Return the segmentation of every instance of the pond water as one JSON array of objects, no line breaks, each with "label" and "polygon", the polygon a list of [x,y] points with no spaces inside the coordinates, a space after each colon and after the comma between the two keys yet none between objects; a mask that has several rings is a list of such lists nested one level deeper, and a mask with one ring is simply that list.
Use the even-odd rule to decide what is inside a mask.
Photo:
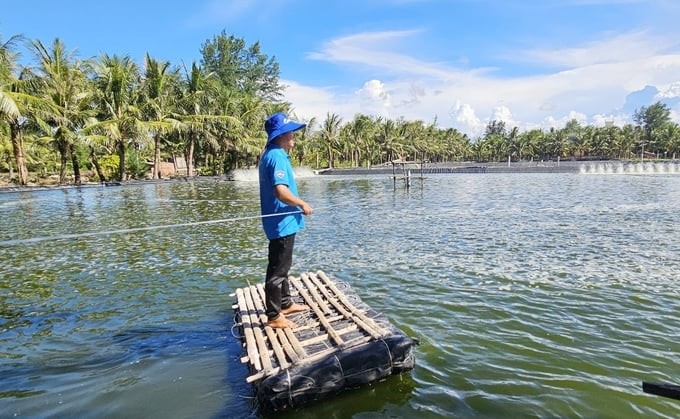
[{"label": "pond water", "polygon": [[[320,269],[351,286],[364,301],[422,344],[417,348],[415,370],[276,417],[432,417],[679,417],[679,402],[641,392],[641,381],[680,382],[680,174],[585,170],[580,173],[544,174],[469,174],[431,175],[407,188],[385,176],[299,176],[299,191],[316,209],[297,239],[292,274]],[[0,417],[119,417],[170,418],[260,417],[247,377],[240,341],[232,334],[234,289],[264,280],[267,243],[260,226],[257,182],[208,180],[0,193]]]}]

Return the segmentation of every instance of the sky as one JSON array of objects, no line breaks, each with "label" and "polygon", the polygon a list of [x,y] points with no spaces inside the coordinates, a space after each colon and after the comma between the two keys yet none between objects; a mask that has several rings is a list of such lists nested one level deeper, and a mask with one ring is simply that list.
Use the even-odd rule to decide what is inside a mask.
[{"label": "sky", "polygon": [[[295,118],[322,121],[330,114],[336,114],[348,122],[358,114],[435,123],[440,128],[454,128],[472,137],[481,136],[489,122],[496,120],[521,130],[561,128],[571,119],[595,126],[630,123],[635,111],[661,101],[670,108],[673,121],[680,122],[680,6],[679,0],[218,0],[119,0],[112,2],[61,0],[4,0],[0,10],[0,42],[19,34],[49,46],[58,37],[77,57],[86,58],[107,54],[128,55],[141,65],[147,52],[153,58],[188,67],[201,60],[200,47],[222,33],[242,39],[249,45],[259,42],[262,53],[280,63],[280,82],[287,87],[283,98],[292,104]],[[23,49],[23,60],[30,60],[28,49]]]}]

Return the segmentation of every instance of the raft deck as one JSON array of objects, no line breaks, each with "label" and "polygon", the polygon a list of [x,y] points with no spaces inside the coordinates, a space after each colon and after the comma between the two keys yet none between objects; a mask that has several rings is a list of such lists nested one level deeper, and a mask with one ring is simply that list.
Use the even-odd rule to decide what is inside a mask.
[{"label": "raft deck", "polygon": [[245,354],[240,360],[248,365],[251,373],[245,380],[253,385],[260,404],[268,410],[282,410],[331,395],[347,388],[357,387],[386,377],[391,374],[412,369],[415,364],[413,349],[414,341],[365,304],[348,285],[332,280],[322,270],[289,277],[294,302],[309,305],[310,311],[288,315],[289,319],[296,323],[297,328],[274,329],[266,325],[264,284],[253,285],[236,290],[236,325],[241,328]]}]

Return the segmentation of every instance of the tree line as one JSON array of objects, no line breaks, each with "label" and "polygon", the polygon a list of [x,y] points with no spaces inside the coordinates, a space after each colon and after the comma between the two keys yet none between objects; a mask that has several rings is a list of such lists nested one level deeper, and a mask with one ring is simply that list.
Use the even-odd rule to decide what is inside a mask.
[{"label": "tree line", "polygon": [[[256,166],[266,140],[262,123],[269,114],[280,111],[294,114],[292,105],[282,100],[285,86],[280,83],[278,62],[262,52],[259,42],[249,45],[244,40],[222,32],[200,46],[201,60],[188,66],[155,59],[147,53],[141,66],[128,56],[103,54],[95,58],[81,59],[57,38],[49,45],[17,35],[0,44],[0,171],[9,173],[11,181],[26,186],[33,176],[57,175],[59,183],[66,183],[69,175],[75,184],[81,184],[84,172],[100,181],[160,177],[161,162],[183,156],[189,169],[188,176],[225,174],[234,169]],[[473,139],[455,129],[438,127],[436,119],[430,123],[357,114],[348,122],[329,112],[323,121],[309,120],[292,154],[299,164],[317,168],[368,167],[401,158],[439,162],[475,160],[489,161],[573,158],[629,159],[645,155],[674,159],[680,150],[680,125],[671,121],[669,108],[661,102],[636,110],[633,119],[636,124],[596,126],[584,125],[573,119],[563,128],[520,130],[497,120],[490,121],[483,135]],[[20,57],[24,49],[34,57],[30,65],[21,64]]]}]

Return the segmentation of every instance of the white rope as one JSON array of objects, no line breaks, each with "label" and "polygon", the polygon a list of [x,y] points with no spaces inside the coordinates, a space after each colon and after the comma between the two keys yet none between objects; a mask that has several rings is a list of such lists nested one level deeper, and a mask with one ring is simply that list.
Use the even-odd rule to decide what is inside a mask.
[{"label": "white rope", "polygon": [[239,323],[234,323],[231,328],[231,333],[234,338],[243,339],[244,335],[240,334],[236,334],[234,331],[234,329],[241,327],[241,324]]},{"label": "white rope", "polygon": [[294,405],[293,404],[292,391],[292,385],[290,376],[290,372],[287,368],[286,370],[288,386],[288,394],[290,406]]},{"label": "white rope", "polygon": [[385,346],[387,350],[388,356],[389,354],[390,366],[390,371],[392,371],[394,369],[393,358],[388,344],[381,338],[380,340]]},{"label": "white rope", "polygon": [[302,213],[302,210],[288,212],[253,216],[238,217],[226,219],[210,220],[185,223],[142,227],[126,229],[113,230],[97,232],[90,232],[52,236],[37,237],[26,239],[9,240],[0,242],[0,247],[54,240],[60,240],[103,235],[120,234],[171,228],[221,223],[256,219]]},{"label": "white rope", "polygon": [[344,373],[344,369],[342,368],[342,364],[340,361],[340,360],[337,355],[333,355],[337,362],[337,364],[340,369],[340,373],[343,378],[346,378]]}]

